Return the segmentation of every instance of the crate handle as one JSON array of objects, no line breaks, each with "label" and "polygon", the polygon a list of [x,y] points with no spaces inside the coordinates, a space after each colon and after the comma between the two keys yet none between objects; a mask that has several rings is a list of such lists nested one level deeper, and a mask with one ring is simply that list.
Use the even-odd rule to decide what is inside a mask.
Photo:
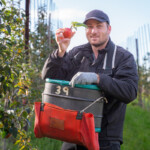
[{"label": "crate handle", "polygon": [[97,99],[89,105],[79,112],[82,113],[87,109],[97,102],[103,99],[103,101],[104,99],[106,103],[108,103],[107,99],[105,97],[101,97]]}]

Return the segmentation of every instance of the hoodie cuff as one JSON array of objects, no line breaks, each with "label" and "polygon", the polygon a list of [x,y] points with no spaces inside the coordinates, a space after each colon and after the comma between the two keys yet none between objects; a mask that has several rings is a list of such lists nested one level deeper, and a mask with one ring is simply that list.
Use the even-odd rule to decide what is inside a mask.
[{"label": "hoodie cuff", "polygon": [[63,57],[59,57],[58,54],[58,49],[54,51],[50,54],[50,58],[53,63],[58,64],[62,63],[63,59]]},{"label": "hoodie cuff", "polygon": [[99,85],[100,89],[104,90],[105,88],[105,83],[103,82],[106,82],[107,75],[103,74],[99,74],[100,78],[100,80]]}]

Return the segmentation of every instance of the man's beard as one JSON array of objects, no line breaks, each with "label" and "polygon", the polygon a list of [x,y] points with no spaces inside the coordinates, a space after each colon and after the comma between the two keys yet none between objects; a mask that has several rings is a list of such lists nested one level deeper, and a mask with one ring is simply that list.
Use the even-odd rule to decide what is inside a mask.
[{"label": "man's beard", "polygon": [[91,44],[92,46],[97,47],[101,46],[103,44]]},{"label": "man's beard", "polygon": [[105,42],[101,43],[95,44],[90,44],[95,47],[99,47],[103,45]]},{"label": "man's beard", "polygon": [[106,42],[108,42],[108,40],[104,40],[104,41],[99,42],[101,43],[94,43],[96,44],[91,43],[92,46],[96,47],[100,47],[104,45],[105,45]]}]

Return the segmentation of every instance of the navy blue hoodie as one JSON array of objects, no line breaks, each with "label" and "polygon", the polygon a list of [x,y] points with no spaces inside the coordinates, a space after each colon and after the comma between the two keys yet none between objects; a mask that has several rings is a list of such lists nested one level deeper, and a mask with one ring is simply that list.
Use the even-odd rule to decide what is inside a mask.
[{"label": "navy blue hoodie", "polygon": [[[70,81],[73,76],[78,72],[94,72],[100,75],[100,81],[99,85],[100,89],[104,92],[108,102],[104,104],[102,124],[101,127],[101,131],[99,135],[99,140],[113,140],[120,141],[120,143],[123,143],[123,126],[125,115],[126,108],[126,104],[127,104],[135,99],[137,95],[138,81],[137,67],[133,56],[130,52],[119,46],[116,46],[116,52],[115,49],[115,45],[110,38],[105,49],[99,51],[98,57],[95,61],[91,46],[89,43],[75,47],[67,53],[65,54],[63,58],[59,58],[57,54],[58,50],[54,51],[48,58],[46,61],[42,71],[42,79],[50,78],[55,79],[66,80]],[[107,53],[107,59],[105,58]]]}]

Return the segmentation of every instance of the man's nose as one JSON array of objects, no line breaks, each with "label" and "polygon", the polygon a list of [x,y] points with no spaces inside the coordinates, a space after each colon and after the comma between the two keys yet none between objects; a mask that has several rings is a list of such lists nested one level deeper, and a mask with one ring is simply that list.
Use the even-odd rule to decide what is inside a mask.
[{"label": "man's nose", "polygon": [[93,27],[91,32],[94,33],[98,32],[97,31],[97,27]]}]

